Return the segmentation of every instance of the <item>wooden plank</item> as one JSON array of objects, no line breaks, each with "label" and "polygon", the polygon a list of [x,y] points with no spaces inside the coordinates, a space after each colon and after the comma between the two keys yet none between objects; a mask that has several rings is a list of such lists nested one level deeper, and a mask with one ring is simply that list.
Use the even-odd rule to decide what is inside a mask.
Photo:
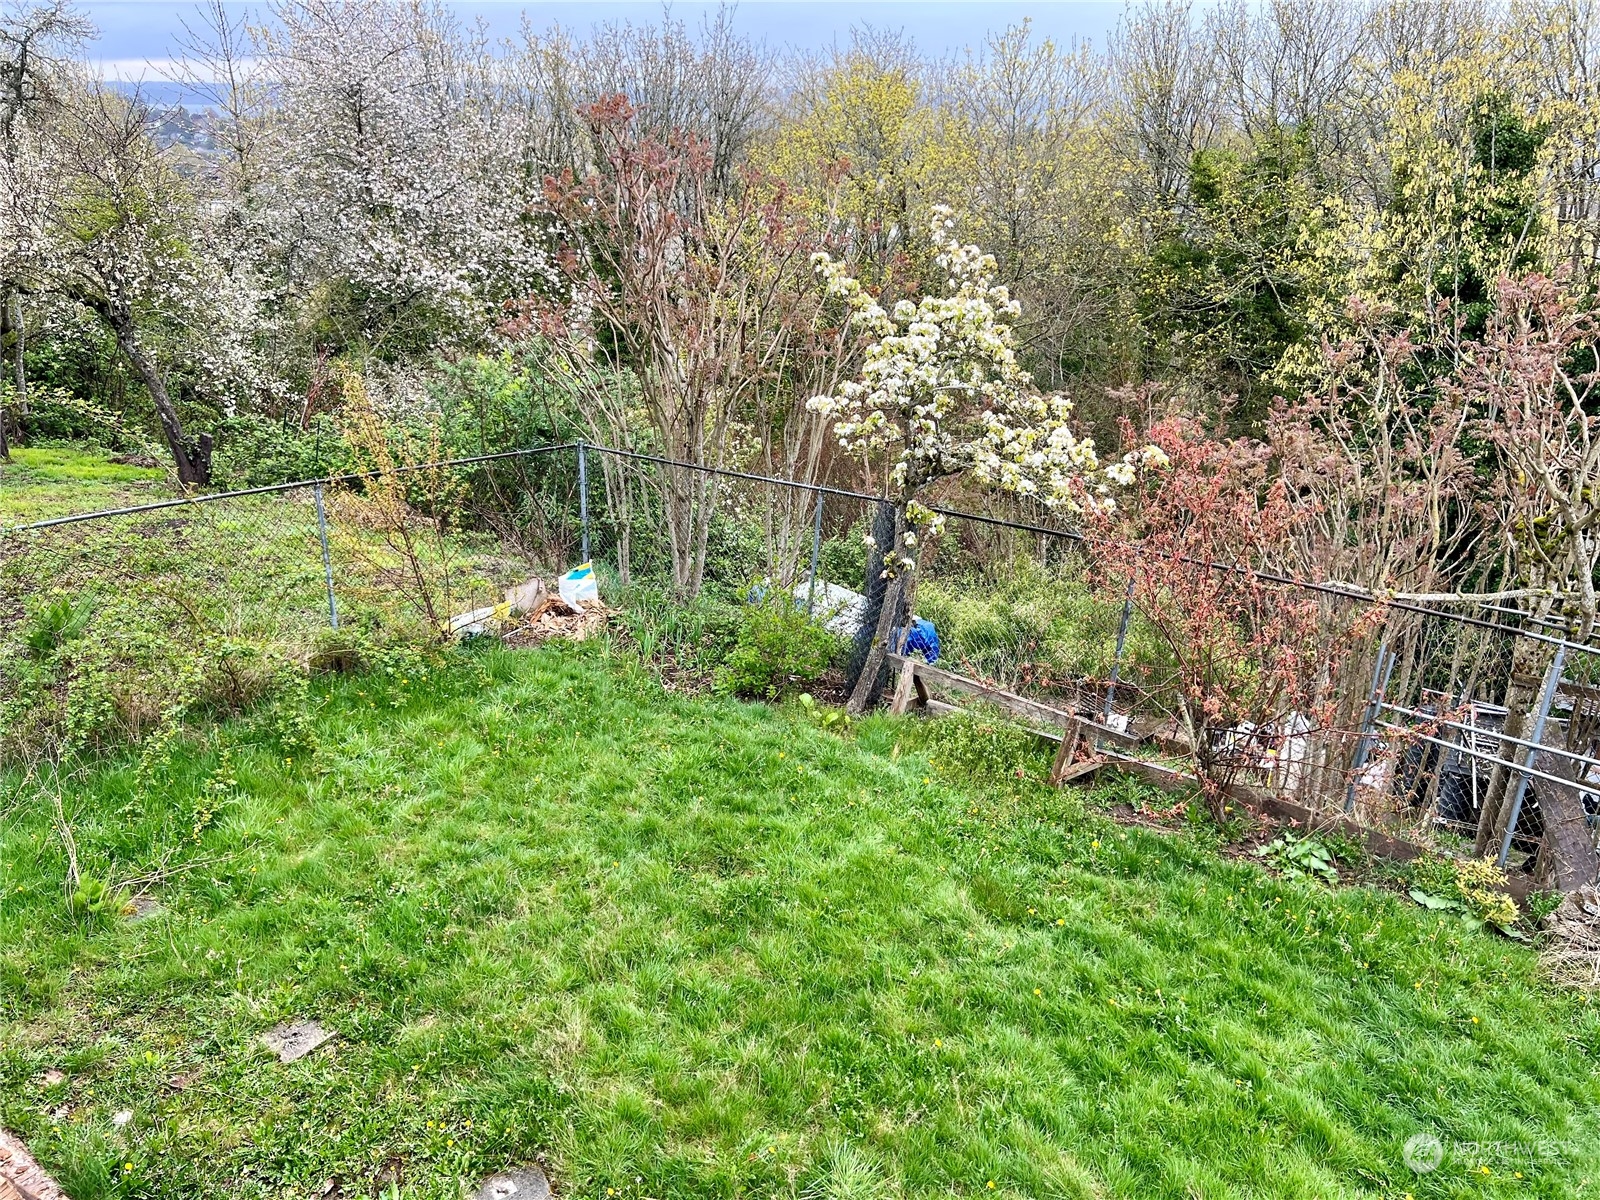
[{"label": "wooden plank", "polygon": [[1067,776],[1073,765],[1073,761],[1081,734],[1081,726],[1074,721],[1065,727],[1062,739],[1051,770],[1050,781],[1052,785],[1059,786]]},{"label": "wooden plank", "polygon": [[19,1139],[0,1129],[0,1200],[67,1200],[66,1195],[29,1154]]},{"label": "wooden plank", "polygon": [[984,699],[1017,716],[1051,727],[1064,727],[1070,722],[1077,722],[1087,732],[1119,745],[1139,745],[1140,738],[1079,717],[1073,713],[1008,692],[904,656],[891,654],[888,661],[901,668],[908,662],[914,664],[915,676],[930,685]]},{"label": "wooden plank", "polygon": [[1101,752],[1108,765],[1135,775],[1165,790],[1176,791],[1191,791],[1199,786],[1197,780],[1190,774],[1156,763],[1111,752]]},{"label": "wooden plank", "polygon": [[1092,775],[1108,764],[1101,760],[1087,760],[1072,765],[1060,774],[1053,782],[1058,786]]},{"label": "wooden plank", "polygon": [[916,675],[916,661],[909,658],[902,660],[898,679],[890,708],[891,714],[900,715],[907,711],[913,691]]}]

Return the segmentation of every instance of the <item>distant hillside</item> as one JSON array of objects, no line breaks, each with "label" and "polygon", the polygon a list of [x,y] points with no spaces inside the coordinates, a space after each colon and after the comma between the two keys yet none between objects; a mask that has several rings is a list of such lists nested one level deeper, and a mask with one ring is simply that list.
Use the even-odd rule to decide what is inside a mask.
[{"label": "distant hillside", "polygon": [[159,148],[182,147],[204,158],[218,153],[217,116],[210,108],[199,107],[193,108],[180,104],[158,110],[153,129],[153,137]]}]

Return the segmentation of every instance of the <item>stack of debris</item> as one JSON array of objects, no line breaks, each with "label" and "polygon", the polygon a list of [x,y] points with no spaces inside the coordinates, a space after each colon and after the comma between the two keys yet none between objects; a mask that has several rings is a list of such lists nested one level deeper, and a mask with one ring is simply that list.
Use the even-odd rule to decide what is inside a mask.
[{"label": "stack of debris", "polygon": [[1542,951],[1543,964],[1558,983],[1589,991],[1600,989],[1600,889],[1587,885],[1567,895],[1557,909],[1546,917],[1544,924],[1549,937]]},{"label": "stack of debris", "polygon": [[503,626],[503,640],[509,645],[534,645],[554,637],[580,641],[603,628],[611,612],[598,598],[570,603],[548,588],[542,580],[535,578],[508,590],[505,602],[510,611],[510,618]]},{"label": "stack of debris", "polygon": [[516,646],[534,645],[553,637],[582,640],[603,628],[612,612],[600,601],[592,583],[586,590],[588,598],[582,599],[551,590],[543,580],[536,577],[508,589],[502,602],[457,615],[446,623],[447,632],[458,639],[473,636],[498,635],[506,644]]}]

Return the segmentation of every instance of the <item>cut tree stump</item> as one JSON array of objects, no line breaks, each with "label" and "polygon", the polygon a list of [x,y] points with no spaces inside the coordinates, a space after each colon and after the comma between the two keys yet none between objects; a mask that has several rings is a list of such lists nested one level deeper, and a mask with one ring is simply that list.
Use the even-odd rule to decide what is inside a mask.
[{"label": "cut tree stump", "polygon": [[334,1038],[337,1034],[314,1020],[283,1022],[261,1036],[259,1040],[285,1064],[295,1062]]},{"label": "cut tree stump", "polygon": [[0,1200],[70,1200],[67,1196],[28,1153],[20,1141],[0,1128]]}]

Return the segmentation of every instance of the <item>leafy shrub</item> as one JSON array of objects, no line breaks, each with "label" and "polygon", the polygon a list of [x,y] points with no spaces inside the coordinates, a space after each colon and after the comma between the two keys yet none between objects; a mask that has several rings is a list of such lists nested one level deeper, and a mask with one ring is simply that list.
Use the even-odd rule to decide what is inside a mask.
[{"label": "leafy shrub", "polygon": [[821,705],[808,693],[803,693],[797,698],[803,711],[822,730],[839,734],[847,733],[851,727],[851,718],[845,709]]},{"label": "leafy shrub", "polygon": [[842,534],[825,539],[820,546],[818,575],[822,580],[854,590],[860,590],[865,582],[867,548],[863,540],[870,530],[869,521],[864,516]]},{"label": "leafy shrub", "polygon": [[743,605],[710,587],[692,602],[684,604],[663,587],[638,583],[622,589],[602,580],[602,593],[620,608],[621,638],[646,664],[656,669],[672,669],[710,677],[725,661],[734,648],[745,614]]},{"label": "leafy shrub", "polygon": [[125,892],[104,880],[96,877],[83,877],[72,891],[69,900],[69,910],[73,916],[90,919],[119,915],[127,908],[128,900]]},{"label": "leafy shrub", "polygon": [[1299,837],[1285,834],[1257,848],[1255,854],[1266,859],[1287,878],[1298,879],[1314,877],[1332,886],[1340,880],[1335,862],[1336,856],[1332,848],[1319,838],[1313,836]]},{"label": "leafy shrub", "polygon": [[221,421],[215,431],[216,447],[213,458],[213,484],[225,488],[247,488],[338,474],[350,469],[352,458],[334,418],[318,414],[304,430],[297,423],[256,414],[241,414]]},{"label": "leafy shrub", "polygon": [[[945,655],[954,663],[963,663],[989,678],[1010,683],[1027,676],[1106,678],[1111,668],[1121,607],[1093,594],[1076,561],[1049,570],[1025,556],[1008,569],[995,568],[978,576],[943,577],[936,571],[920,582],[916,603],[917,613],[937,626]],[[1123,671],[1128,677],[1141,665],[1161,661],[1163,652],[1142,622],[1136,620],[1130,628]]]},{"label": "leafy shrub", "polygon": [[828,668],[840,648],[838,640],[786,595],[776,595],[748,608],[731,652],[716,676],[718,690],[773,700],[795,686],[805,686],[815,681]]},{"label": "leafy shrub", "polygon": [[1513,936],[1520,914],[1515,902],[1504,890],[1508,876],[1490,859],[1451,859],[1430,857],[1418,860],[1413,866],[1410,897],[1425,908],[1460,913],[1470,924],[1490,924]]},{"label": "leafy shrub", "polygon": [[44,605],[35,615],[24,641],[31,656],[38,661],[48,660],[67,643],[83,634],[92,615],[92,607],[88,601],[75,602],[70,596],[58,596]]},{"label": "leafy shrub", "polygon": [[32,387],[28,395],[28,412],[24,415],[15,413],[14,396],[8,385],[0,386],[0,408],[6,409],[18,417],[23,441],[28,443],[69,442],[93,446],[116,453],[145,453],[152,449],[149,439],[140,431],[127,425],[119,414],[104,406],[59,387]]},{"label": "leafy shrub", "polygon": [[1519,913],[1514,901],[1504,890],[1508,879],[1505,872],[1488,859],[1459,860],[1455,865],[1455,886],[1458,895],[1477,919],[1502,927],[1510,926],[1517,921]]}]

